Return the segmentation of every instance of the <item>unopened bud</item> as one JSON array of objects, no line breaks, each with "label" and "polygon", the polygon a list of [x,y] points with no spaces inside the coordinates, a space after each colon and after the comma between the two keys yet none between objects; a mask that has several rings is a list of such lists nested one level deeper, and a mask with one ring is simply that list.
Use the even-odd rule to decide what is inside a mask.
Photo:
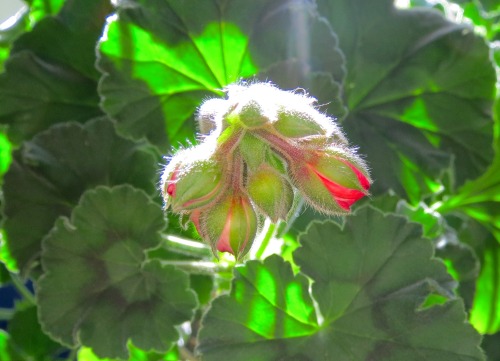
[{"label": "unopened bud", "polygon": [[210,160],[205,160],[186,165],[182,164],[178,165],[169,176],[164,177],[163,193],[168,206],[171,206],[174,212],[190,211],[207,205],[216,200],[223,187],[222,182],[222,168],[217,162]]},{"label": "unopened bud", "polygon": [[198,229],[201,236],[210,243],[213,249],[222,252],[228,252],[234,255],[238,259],[244,256],[249,250],[256,236],[258,225],[257,216],[249,199],[243,195],[236,195],[232,194],[210,208],[204,211],[192,218]]},{"label": "unopened bud", "polygon": [[248,194],[252,200],[260,210],[274,222],[276,222],[280,219],[285,220],[293,204],[294,193],[292,188],[288,181],[277,171],[268,164],[262,164],[258,169],[249,176],[247,187]]},{"label": "unopened bud", "polygon": [[255,101],[251,100],[242,106],[241,107],[238,112],[239,118],[242,124],[247,128],[251,129],[260,127],[268,123],[269,119],[264,115],[262,107]]},{"label": "unopened bud", "polygon": [[331,214],[344,214],[350,212],[350,207],[357,201],[368,194],[371,181],[368,174],[367,168],[361,160],[353,154],[347,154],[344,150],[328,149],[329,150],[311,152],[303,164],[295,164],[290,169],[296,185],[303,193],[311,205],[321,211]]}]

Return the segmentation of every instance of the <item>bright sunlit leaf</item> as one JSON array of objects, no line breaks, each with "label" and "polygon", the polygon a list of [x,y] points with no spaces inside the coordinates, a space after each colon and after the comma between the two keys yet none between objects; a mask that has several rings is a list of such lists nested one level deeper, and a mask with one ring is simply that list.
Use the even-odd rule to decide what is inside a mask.
[{"label": "bright sunlit leaf", "polygon": [[[398,216],[384,214],[365,206],[348,218],[343,227],[330,221],[312,223],[300,240],[302,247],[295,251],[294,257],[302,272],[291,278],[290,266],[274,255],[263,262],[251,262],[236,271],[230,295],[217,298],[203,320],[199,349],[205,361],[220,360],[230,353],[233,361],[268,360],[372,360],[415,361],[424,359],[445,361],[468,360],[485,360],[479,348],[480,337],[467,322],[462,302],[453,296],[452,289],[455,284],[442,262],[432,257],[433,249],[430,242],[422,237],[421,227]],[[304,282],[297,283],[305,274],[312,279],[312,294],[319,307],[313,309],[308,294],[309,286]]]}]

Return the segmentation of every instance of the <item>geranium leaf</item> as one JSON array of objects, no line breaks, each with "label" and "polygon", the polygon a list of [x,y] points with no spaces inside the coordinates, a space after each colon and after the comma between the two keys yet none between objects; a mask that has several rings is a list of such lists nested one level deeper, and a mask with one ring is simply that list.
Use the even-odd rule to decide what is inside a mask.
[{"label": "geranium leaf", "polygon": [[[310,79],[311,84],[322,89],[324,99],[331,95],[327,102],[338,96],[338,84],[343,78],[343,57],[336,47],[336,39],[327,23],[319,19],[310,4],[299,2],[262,0],[249,2],[245,0],[200,0],[188,2],[151,0],[130,0],[119,6],[117,16],[109,22],[99,47],[99,67],[103,73],[100,89],[105,111],[116,120],[120,131],[134,138],[146,137],[153,143],[165,151],[172,145],[194,139],[193,113],[204,97],[220,95],[223,87],[240,79],[253,76],[259,71],[271,71],[265,80],[289,79],[286,85],[310,87],[303,83],[304,79]],[[327,70],[331,72],[322,80],[313,80],[308,74]],[[302,24],[302,45],[293,38],[298,36],[297,23]],[[285,65],[291,62],[298,65],[293,68],[291,77]],[[321,46],[314,46],[313,41],[321,41]]]},{"label": "geranium leaf", "polygon": [[[147,352],[142,350],[135,347],[130,343],[128,344],[130,357],[129,355],[128,361],[180,361],[180,356],[176,346],[173,347],[169,352],[165,354],[161,354],[154,352]],[[91,348],[85,347],[81,347],[78,353],[78,361],[124,361],[121,359],[116,359],[102,358],[98,357],[93,353]]]},{"label": "geranium leaf", "polygon": [[60,11],[64,4],[66,0],[24,0],[29,6],[29,19],[32,24],[43,18],[48,15],[55,15]]},{"label": "geranium leaf", "polygon": [[[400,216],[383,214],[369,206],[360,209],[341,226],[331,221],[313,222],[300,239],[302,246],[294,252],[295,261],[302,271],[296,276],[291,275],[290,266],[275,256],[261,263],[249,262],[243,269],[237,269],[230,295],[217,298],[203,320],[199,349],[205,361],[220,360],[223,355],[231,354],[233,360],[325,360],[352,361],[375,360],[408,361],[427,359],[444,361],[469,360],[485,360],[479,347],[480,337],[471,326],[465,323],[466,315],[461,301],[453,297],[454,282],[441,261],[432,258],[433,250],[430,241],[422,238],[422,228]],[[312,295],[317,303],[319,312],[312,311],[308,283],[301,281],[304,273],[312,280]],[[299,328],[289,331],[284,314],[295,316],[294,321],[302,320]],[[446,302],[430,307],[428,299],[437,295]],[[293,281],[296,289],[293,293],[284,292]],[[291,308],[304,311],[297,314],[284,312]],[[279,292],[267,291],[276,289],[275,284],[283,285]],[[269,302],[269,299],[285,300],[280,303]],[[269,297],[268,293],[280,296]],[[289,270],[288,276],[282,269]]]},{"label": "geranium leaf", "polygon": [[492,237],[487,242],[481,253],[481,268],[479,276],[476,283],[476,291],[470,316],[471,323],[475,326],[478,331],[484,334],[493,334],[500,331],[500,311],[498,307],[498,301],[500,298],[500,242]]},{"label": "geranium leaf", "polygon": [[461,184],[480,175],[492,160],[492,119],[491,112],[495,91],[495,72],[490,59],[489,50],[483,39],[475,35],[472,28],[447,21],[439,12],[426,9],[396,10],[391,0],[366,1],[318,0],[318,9],[328,20],[339,37],[340,45],[346,56],[347,76],[345,83],[346,100],[350,113],[345,122],[345,129],[353,143],[359,145],[362,153],[366,154],[375,179],[373,190],[376,194],[391,188],[415,204],[424,196],[440,191],[440,178],[452,161],[456,185]]},{"label": "geranium leaf", "polygon": [[109,185],[128,183],[150,192],[155,190],[154,182],[156,177],[156,158],[140,144],[122,138],[116,135],[112,123],[106,119],[97,119],[84,125],[69,123],[57,125],[38,135],[31,141],[25,142],[21,148],[14,153],[14,160],[4,179],[5,218],[4,223],[7,244],[11,254],[17,262],[18,268],[27,273],[33,261],[38,259],[40,251],[40,242],[60,215],[68,215],[84,191],[100,184]]},{"label": "geranium leaf", "polygon": [[301,344],[302,338],[312,335],[317,332],[319,327],[317,323],[313,302],[308,293],[308,282],[304,275],[294,275],[289,264],[284,262],[279,256],[274,255],[268,258],[264,262],[252,261],[247,262],[245,266],[236,268],[230,295],[222,296],[213,301],[209,312],[205,315],[199,335],[200,344],[198,349],[203,355],[203,360],[219,360],[230,354],[232,360],[274,360],[282,358],[295,348],[294,343]]},{"label": "geranium leaf", "polygon": [[34,305],[26,306],[18,306],[14,316],[8,323],[8,331],[10,335],[10,347],[15,350],[24,355],[23,360],[31,360],[49,361],[54,359],[57,354],[61,353],[64,349],[61,345],[55,342],[43,333],[38,322],[37,313],[37,309]]},{"label": "geranium leaf", "polygon": [[32,30],[21,35],[13,44],[10,57],[5,64],[5,72],[0,77],[0,123],[9,124],[9,137],[16,143],[29,138],[53,124],[70,120],[83,122],[102,113],[98,105],[97,82],[99,76],[95,68],[95,44],[101,32],[105,17],[111,9],[108,1],[94,0],[67,1],[57,16],[48,16],[39,21]]},{"label": "geranium leaf", "polygon": [[42,264],[45,272],[38,282],[37,300],[39,305],[39,316],[43,329],[54,338],[70,346],[84,345],[92,348],[98,357],[128,358],[127,341],[142,349],[166,352],[179,337],[175,326],[190,319],[197,304],[195,293],[189,289],[189,279],[187,274],[171,266],[162,266],[159,261],[146,261],[144,250],[158,246],[161,239],[160,231],[166,226],[162,209],[143,192],[126,185],[113,188],[99,187],[84,194],[79,204],[73,211],[70,220],[59,218],[53,230],[44,241]]}]

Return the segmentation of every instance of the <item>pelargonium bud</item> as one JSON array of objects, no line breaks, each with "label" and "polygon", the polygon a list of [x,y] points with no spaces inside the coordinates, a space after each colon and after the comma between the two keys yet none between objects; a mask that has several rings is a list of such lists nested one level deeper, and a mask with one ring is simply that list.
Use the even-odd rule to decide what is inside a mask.
[{"label": "pelargonium bud", "polygon": [[222,177],[221,166],[214,161],[204,161],[195,163],[186,167],[178,166],[166,181],[163,187],[167,205],[172,207],[173,212],[188,211],[202,207],[215,200],[223,187],[222,182]]},{"label": "pelargonium bud", "polygon": [[246,188],[249,196],[259,209],[275,223],[280,219],[285,220],[292,207],[294,194],[291,186],[287,179],[267,163],[263,163],[256,171],[251,173],[248,180]]},{"label": "pelargonium bud", "polygon": [[256,128],[260,127],[270,122],[267,117],[264,113],[262,108],[256,101],[252,100],[244,104],[240,109],[236,109],[238,112],[239,119],[244,126],[249,129]]},{"label": "pelargonium bud", "polygon": [[171,207],[174,212],[186,212],[203,207],[217,200],[224,187],[223,166],[216,159],[208,158],[203,159],[204,154],[199,154],[197,158],[188,157],[192,153],[205,151],[204,147],[192,148],[187,151],[181,151],[171,162],[166,168],[162,177],[162,186],[163,194],[167,207]]},{"label": "pelargonium bud", "polygon": [[218,203],[208,209],[198,212],[194,212],[191,218],[195,224],[202,238],[209,242],[213,250],[217,250],[221,252],[228,252],[234,255],[236,259],[240,259],[249,251],[256,236],[258,225],[258,219],[252,204],[246,195],[232,193]]},{"label": "pelargonium bud", "polygon": [[330,148],[326,150],[311,151],[305,158],[305,161],[291,166],[290,171],[295,183],[312,206],[321,211],[331,214],[344,214],[350,212],[350,207],[357,201],[368,194],[368,190],[371,182],[367,168],[363,161],[352,152],[341,149]]}]

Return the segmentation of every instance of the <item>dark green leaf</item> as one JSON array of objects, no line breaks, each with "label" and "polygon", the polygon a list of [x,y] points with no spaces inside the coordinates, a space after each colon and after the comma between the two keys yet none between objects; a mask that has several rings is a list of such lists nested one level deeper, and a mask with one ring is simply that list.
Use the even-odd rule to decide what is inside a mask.
[{"label": "dark green leaf", "polygon": [[10,281],[10,277],[9,272],[5,265],[1,262],[0,263],[0,286]]},{"label": "dark green leaf", "polygon": [[[117,119],[119,129],[126,134],[135,138],[146,137],[164,151],[178,142],[186,143],[186,139],[192,139],[195,128],[192,115],[202,99],[210,95],[220,95],[223,87],[242,78],[253,76],[259,70],[269,70],[267,79],[279,82],[285,78],[290,86],[309,86],[322,91],[321,101],[331,102],[339,94],[338,83],[343,77],[343,58],[336,47],[336,40],[327,24],[315,15],[310,5],[302,2],[261,0],[249,2],[245,0],[200,0],[188,2],[152,0],[132,0],[123,3],[118,12],[118,17],[109,23],[99,49],[100,53],[99,67],[105,73],[100,87],[104,108],[109,115]],[[291,78],[286,65],[293,62],[292,72],[295,78]],[[322,75],[310,72],[319,72],[327,70],[333,73]],[[305,78],[311,84],[303,84]]]},{"label": "dark green leaf", "polygon": [[38,260],[41,240],[52,227],[58,216],[69,214],[81,195],[85,190],[101,184],[110,185],[128,183],[152,193],[155,189],[154,184],[156,180],[156,159],[140,144],[118,137],[115,133],[112,123],[106,119],[98,119],[83,125],[72,123],[57,125],[38,135],[31,141],[24,143],[22,147],[14,153],[14,160],[4,180],[5,216],[4,226],[8,246],[20,269],[27,273],[33,261]]},{"label": "dark green leaf", "polygon": [[482,347],[487,355],[487,359],[490,361],[495,361],[500,360],[500,333],[497,333],[493,335],[485,335],[483,338]]},{"label": "dark green leaf", "polygon": [[5,361],[23,361],[22,356],[13,349],[12,348],[10,342],[10,335],[6,332],[4,330],[0,329],[0,360]]},{"label": "dark green leaf", "polygon": [[8,329],[10,336],[10,343],[12,348],[16,349],[18,353],[23,354],[25,360],[49,361],[54,360],[54,356],[64,348],[52,340],[45,334],[41,331],[37,316],[37,311],[36,306],[32,305],[27,307],[19,307],[14,316],[8,323]]},{"label": "dark green leaf", "polygon": [[6,132],[0,132],[0,181],[2,180],[4,175],[7,171],[9,167],[12,160],[11,151],[12,153],[12,145],[8,139],[5,133]]},{"label": "dark green leaf", "polygon": [[495,72],[490,60],[489,50],[483,39],[475,35],[471,28],[451,23],[434,11],[425,9],[395,10],[390,0],[367,1],[363,0],[318,0],[319,12],[326,16],[339,37],[340,45],[346,56],[347,74],[345,89],[350,114],[345,121],[345,128],[351,140],[366,154],[375,179],[373,193],[392,189],[415,204],[424,196],[440,190],[440,178],[452,159],[457,186],[481,174],[492,160],[492,127],[491,108],[495,90]]},{"label": "dark green leaf", "polygon": [[189,289],[189,276],[171,266],[162,266],[159,261],[146,262],[144,250],[158,246],[161,239],[160,232],[165,226],[162,208],[150,200],[146,194],[127,185],[113,188],[99,187],[84,194],[79,204],[72,212],[71,220],[59,219],[53,230],[44,241],[42,263],[45,273],[39,280],[38,289],[39,318],[44,330],[54,338],[70,346],[84,345],[92,348],[99,357],[128,358],[127,342],[131,341],[136,347],[165,353],[179,336],[174,326],[190,319],[197,304],[194,292]]},{"label": "dark green leaf", "polygon": [[470,310],[472,307],[474,297],[476,293],[476,282],[479,274],[480,264],[477,255],[471,247],[454,239],[451,240],[447,239],[451,235],[444,235],[437,244],[436,253],[435,255],[440,258],[445,262],[448,271],[458,283],[457,292],[463,299],[466,310]]},{"label": "dark green leaf", "polygon": [[[300,240],[302,247],[295,252],[295,260],[303,273],[313,279],[312,292],[320,313],[316,313],[308,294],[309,285],[303,280],[302,272],[293,277],[290,266],[274,256],[261,263],[253,261],[241,268],[237,268],[230,295],[217,298],[205,316],[199,338],[204,361],[224,359],[224,355],[231,355],[231,360],[312,360],[360,361],[366,360],[402,361],[433,360],[485,360],[479,348],[480,337],[465,321],[466,316],[461,301],[452,296],[453,281],[442,262],[432,257],[433,251],[431,243],[422,237],[422,231],[418,225],[406,221],[403,217],[383,214],[369,207],[358,209],[355,215],[347,218],[343,227],[330,221],[312,223]],[[429,308],[428,297],[437,295],[447,302]]]},{"label": "dark green leaf", "polygon": [[22,35],[14,43],[10,58],[5,65],[5,73],[0,76],[0,122],[9,125],[9,137],[17,143],[56,123],[71,120],[83,122],[102,113],[98,105],[97,84],[98,74],[94,67],[95,59],[95,44],[101,32],[105,17],[110,9],[109,2],[101,0],[69,0],[56,17],[47,17],[37,23],[33,30]]}]

